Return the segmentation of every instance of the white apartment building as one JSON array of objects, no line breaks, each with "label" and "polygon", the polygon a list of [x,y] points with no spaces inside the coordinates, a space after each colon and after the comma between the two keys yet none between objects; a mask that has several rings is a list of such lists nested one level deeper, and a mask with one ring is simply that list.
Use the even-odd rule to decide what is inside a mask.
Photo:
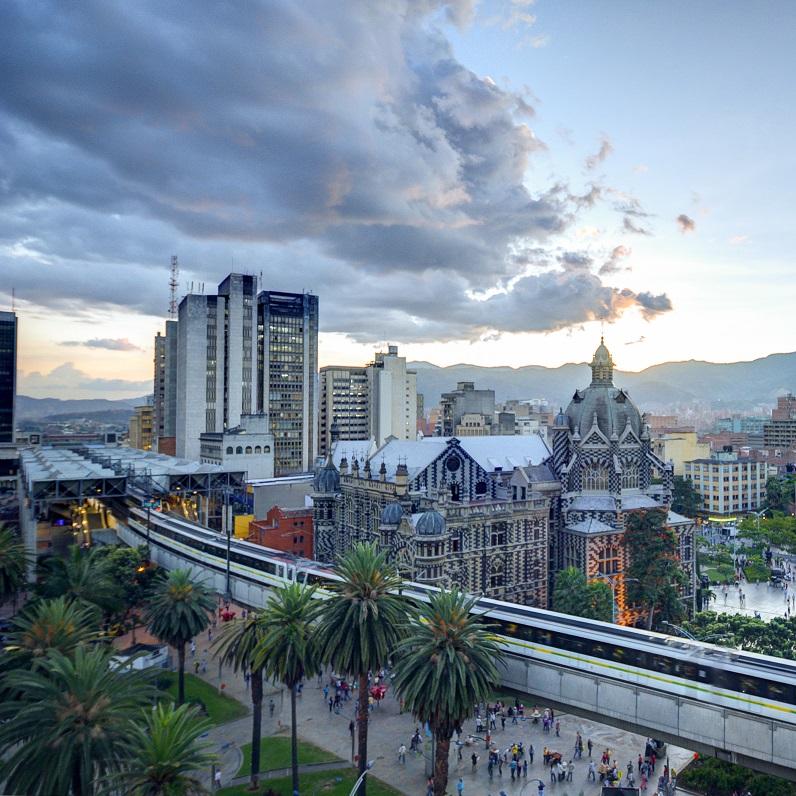
[{"label": "white apartment building", "polygon": [[274,472],[274,437],[270,431],[267,415],[242,415],[240,423],[237,427],[219,432],[206,432],[200,435],[200,462],[219,465],[226,469],[231,469],[245,471],[249,480],[273,478]]},{"label": "white apartment building", "polygon": [[390,435],[399,440],[415,440],[417,425],[417,395],[416,372],[407,369],[405,357],[398,356],[398,346],[390,345],[387,352],[379,352],[375,354],[374,362],[367,367],[369,398],[369,435],[380,447]]},{"label": "white apartment building", "polygon": [[325,366],[320,371],[319,441],[318,448],[319,456],[326,457],[332,442],[332,425],[336,427],[336,438],[341,441],[367,439],[369,434],[369,385],[367,367]]},{"label": "white apartment building", "polygon": [[766,463],[740,457],[731,450],[726,450],[711,457],[684,462],[684,474],[702,498],[704,512],[714,515],[727,515],[757,511],[766,502],[766,482],[768,475],[768,467]]}]

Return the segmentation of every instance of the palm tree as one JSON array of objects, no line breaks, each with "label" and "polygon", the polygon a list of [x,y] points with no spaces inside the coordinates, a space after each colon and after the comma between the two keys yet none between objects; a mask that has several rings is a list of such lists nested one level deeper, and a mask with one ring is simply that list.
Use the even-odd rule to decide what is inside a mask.
[{"label": "palm tree", "polygon": [[172,571],[165,580],[157,584],[145,612],[145,620],[150,632],[158,638],[176,648],[178,655],[178,705],[184,704],[184,685],[185,647],[186,643],[207,628],[210,622],[208,614],[214,610],[214,601],[209,590],[201,583],[194,583],[188,570],[177,569]]},{"label": "palm tree", "polygon": [[263,639],[264,627],[252,611],[245,619],[236,619],[226,625],[213,644],[214,654],[222,663],[231,664],[235,672],[248,669],[251,673],[251,696],[253,708],[252,729],[251,782],[253,790],[258,786],[259,780],[263,688],[263,667],[254,665],[254,654]]},{"label": "palm tree", "polygon": [[[368,673],[374,671],[387,662],[403,635],[410,604],[397,593],[402,582],[395,568],[387,563],[385,552],[379,553],[374,544],[357,543],[343,558],[336,569],[342,580],[330,586],[333,595],[323,603],[318,639],[322,662],[330,664],[336,672],[358,679],[359,695],[359,711],[357,719],[359,767],[360,776],[367,770],[368,695]],[[359,792],[360,796],[365,796],[366,786],[363,777]]]},{"label": "palm tree", "polygon": [[319,667],[318,648],[314,637],[315,631],[314,623],[319,605],[314,599],[315,588],[292,583],[274,591],[264,610],[257,620],[262,629],[262,639],[255,652],[253,663],[265,671],[269,678],[282,682],[290,690],[291,710],[291,763],[294,794],[299,792],[297,723],[296,710],[296,689],[307,673],[315,674]]},{"label": "palm tree", "polygon": [[419,616],[412,620],[408,636],[397,650],[393,679],[396,690],[403,697],[406,706],[420,722],[428,724],[435,737],[434,784],[435,796],[443,796],[447,785],[450,742],[454,732],[472,712],[473,705],[488,700],[498,676],[497,664],[502,661],[502,653],[494,636],[473,612],[477,600],[455,589],[431,594],[429,603],[421,606]]},{"label": "palm tree", "polygon": [[196,707],[185,705],[174,708],[160,703],[155,710],[144,710],[138,720],[132,723],[128,739],[123,743],[125,755],[124,771],[110,778],[110,793],[134,796],[186,796],[207,793],[196,775],[197,771],[207,768],[215,758],[199,739],[211,726],[209,721],[200,718]]},{"label": "palm tree", "polygon": [[37,590],[41,596],[50,598],[63,596],[87,604],[96,606],[107,615],[120,607],[122,596],[120,587],[113,579],[109,560],[95,548],[86,550],[74,544],[69,549],[66,557],[49,557],[42,562],[40,569]]},{"label": "palm tree", "polygon": [[25,549],[24,545],[10,529],[3,526],[0,530],[0,605],[11,599],[15,600],[18,593],[27,580],[27,570],[30,558]]},{"label": "palm tree", "polygon": [[30,794],[34,796],[92,796],[96,780],[120,769],[123,764],[123,742],[129,736],[131,719],[136,716],[155,694],[146,673],[138,671],[121,671],[112,661],[113,651],[107,646],[76,647],[73,658],[52,650],[43,665],[27,670],[16,670],[6,673],[2,679],[3,690],[8,695],[0,705],[0,779],[8,792]]},{"label": "palm tree", "polygon": [[95,607],[72,601],[60,597],[49,600],[37,600],[29,604],[13,621],[13,630],[7,635],[6,648],[12,668],[27,667],[43,662],[51,651],[55,650],[70,657],[78,647],[98,638],[98,613]]}]

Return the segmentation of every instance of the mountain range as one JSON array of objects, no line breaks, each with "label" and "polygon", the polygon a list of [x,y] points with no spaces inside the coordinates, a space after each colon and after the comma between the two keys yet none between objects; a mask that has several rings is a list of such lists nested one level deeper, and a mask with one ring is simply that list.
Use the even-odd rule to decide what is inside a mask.
[{"label": "mountain range", "polygon": [[[764,404],[775,404],[777,395],[796,390],[796,352],[771,355],[748,362],[716,363],[695,360],[661,363],[637,372],[614,371],[614,384],[626,388],[634,401],[644,409],[653,410],[694,402],[740,411]],[[463,364],[441,367],[423,361],[409,363],[417,373],[417,390],[424,395],[426,408],[437,405],[441,394],[455,389],[457,381],[473,381],[476,388],[494,388],[497,402],[513,399],[545,398],[555,406],[566,406],[575,390],[588,386],[591,376],[588,363],[568,364],[553,368],[533,365],[516,368],[506,366],[486,367]]]},{"label": "mountain range", "polygon": [[[748,362],[716,363],[695,360],[661,363],[637,372],[615,371],[614,384],[626,388],[634,401],[644,410],[661,410],[680,404],[699,403],[733,411],[750,410],[757,406],[775,404],[777,395],[796,390],[796,352],[775,354]],[[443,367],[421,361],[408,363],[417,373],[417,392],[424,394],[426,409],[438,404],[441,394],[455,389],[458,381],[473,381],[477,388],[494,388],[498,402],[510,399],[546,398],[553,406],[566,406],[575,390],[587,386],[591,378],[588,363],[570,363],[554,368],[532,365],[515,368],[508,366],[487,367],[464,364]],[[19,420],[65,419],[112,413],[115,419],[130,415],[134,406],[146,403],[147,397],[120,400],[98,399],[65,400],[52,398],[35,398],[19,395],[16,400]]]}]

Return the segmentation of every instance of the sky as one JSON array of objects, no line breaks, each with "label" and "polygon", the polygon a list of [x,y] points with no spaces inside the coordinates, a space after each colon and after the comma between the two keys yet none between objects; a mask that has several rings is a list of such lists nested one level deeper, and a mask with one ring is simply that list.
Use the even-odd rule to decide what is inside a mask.
[{"label": "sky", "polygon": [[389,341],[410,358],[439,364],[548,365],[589,360],[602,331],[620,369],[635,370],[670,360],[737,361],[795,349],[792,211],[796,181],[793,32],[796,8],[792,2],[672,2],[536,0],[417,0],[215,3],[7,0],[0,11],[0,310],[15,305],[20,317],[19,392],[40,397],[133,397],[151,391],[153,337],[167,317],[170,257],[179,255],[180,291],[213,289],[232,269],[261,276],[260,288],[318,293],[321,313],[320,364],[362,364]]}]

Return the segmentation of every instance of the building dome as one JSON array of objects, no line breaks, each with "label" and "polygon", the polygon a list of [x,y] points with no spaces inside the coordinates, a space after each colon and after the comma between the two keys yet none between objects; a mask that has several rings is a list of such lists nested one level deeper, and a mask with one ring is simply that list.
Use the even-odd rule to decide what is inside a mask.
[{"label": "building dome", "polygon": [[391,502],[385,506],[381,514],[381,525],[397,525],[400,523],[403,516],[403,509],[399,502]]},{"label": "building dome", "polygon": [[641,437],[643,425],[639,411],[624,391],[615,387],[613,383],[613,360],[602,339],[595,353],[591,364],[592,374],[592,382],[588,388],[576,392],[565,413],[570,430],[578,433],[581,439],[585,440],[596,418],[599,429],[609,440],[614,433],[620,438],[629,424],[636,436]]},{"label": "building dome", "polygon": [[333,463],[330,455],[323,467],[318,470],[315,475],[314,484],[315,491],[319,493],[334,493],[339,492],[340,486],[340,477],[339,472]]},{"label": "building dome", "polygon": [[418,519],[415,528],[416,535],[429,536],[438,536],[445,533],[445,520],[441,513],[434,510],[430,510],[423,513]]}]

